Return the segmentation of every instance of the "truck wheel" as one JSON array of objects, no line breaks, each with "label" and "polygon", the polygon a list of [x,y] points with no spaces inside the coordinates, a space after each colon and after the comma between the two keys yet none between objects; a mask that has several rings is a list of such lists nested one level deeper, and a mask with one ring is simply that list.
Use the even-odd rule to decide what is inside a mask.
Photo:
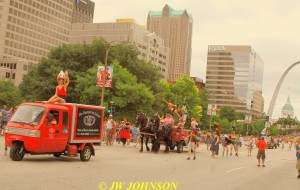
[{"label": "truck wheel", "polygon": [[58,158],[59,157],[63,154],[59,153],[54,153],[53,156]]},{"label": "truck wheel", "polygon": [[84,161],[85,162],[90,160],[92,154],[92,150],[90,146],[85,146],[81,152],[80,153],[80,157],[81,161]]},{"label": "truck wheel", "polygon": [[183,150],[183,146],[182,142],[179,142],[177,145],[177,153],[181,153]]},{"label": "truck wheel", "polygon": [[14,144],[13,145],[10,150],[10,156],[11,160],[16,161],[21,161],[23,158],[25,154],[25,152],[23,147],[24,146],[18,143],[16,143]]}]

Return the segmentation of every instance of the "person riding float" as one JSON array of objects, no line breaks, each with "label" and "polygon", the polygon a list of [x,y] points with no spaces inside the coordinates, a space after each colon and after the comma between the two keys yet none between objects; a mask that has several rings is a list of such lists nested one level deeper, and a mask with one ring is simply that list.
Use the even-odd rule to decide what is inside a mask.
[{"label": "person riding float", "polygon": [[56,90],[55,95],[51,97],[48,101],[48,103],[53,103],[57,102],[62,103],[66,103],[67,97],[67,88],[70,82],[68,74],[68,71],[62,72],[64,71],[60,71],[60,72],[57,77],[57,81],[59,85],[57,87],[56,85]]},{"label": "person riding float", "polygon": [[174,113],[179,117],[181,117],[178,112],[180,111],[179,108],[176,107],[178,106],[172,103],[167,101],[163,98],[163,100],[167,105],[169,110]]}]

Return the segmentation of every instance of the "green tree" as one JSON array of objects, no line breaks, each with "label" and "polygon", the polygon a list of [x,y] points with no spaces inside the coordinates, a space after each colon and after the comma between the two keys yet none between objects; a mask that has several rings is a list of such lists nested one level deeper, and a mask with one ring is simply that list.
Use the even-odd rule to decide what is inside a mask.
[{"label": "green tree", "polygon": [[251,124],[249,126],[249,134],[252,135],[259,136],[261,132],[265,127],[265,120],[261,119],[257,120],[253,120]]},{"label": "green tree", "polygon": [[231,122],[235,120],[236,116],[236,113],[233,107],[229,106],[223,106],[219,111],[219,116],[221,119],[226,118]]},{"label": "green tree", "polygon": [[6,81],[1,79],[0,82],[0,106],[3,105],[7,105],[8,107],[13,106],[15,106],[21,103],[22,101],[19,90],[18,89],[11,81]]},{"label": "green tree", "polygon": [[[136,77],[129,72],[126,68],[121,67],[117,61],[113,61],[112,65],[114,69],[113,89],[106,89],[105,94],[105,105],[107,105],[109,101],[114,101],[116,108],[116,113],[115,117],[118,121],[124,117],[133,120],[136,113],[142,111],[148,113],[153,113],[152,105],[154,101],[154,97],[150,90],[144,84],[138,83]],[[97,71],[97,66],[95,65],[94,67],[89,69],[86,73],[83,73],[77,77],[76,81],[77,85],[78,85],[76,89],[78,94],[80,94],[79,102],[86,104],[95,104],[95,100],[96,101],[100,102],[101,94],[101,88],[95,86],[95,78]]]},{"label": "green tree", "polygon": [[[158,101],[160,105],[164,106],[163,110],[155,110],[162,114],[163,114],[170,111],[167,109],[167,105],[163,102],[162,98],[166,99],[166,100],[175,104],[180,108],[181,108],[183,104],[186,104],[188,113],[188,118],[196,118],[200,120],[202,116],[203,111],[202,113],[203,108],[202,108],[200,100],[199,91],[197,87],[195,85],[193,80],[188,77],[185,76],[177,80],[175,84],[167,84],[169,83],[159,84],[164,86],[164,91],[160,92],[158,96],[160,99],[155,100]],[[182,114],[181,112],[180,115]]]},{"label": "green tree", "polygon": [[[19,86],[22,95],[27,101],[44,100],[48,100],[55,92],[55,87],[57,84],[56,77],[60,70],[68,70],[71,82],[68,88],[68,102],[77,102],[82,98],[80,89],[78,89],[77,80],[77,76],[83,76],[91,68],[95,66],[95,64],[103,64],[105,59],[105,52],[108,45],[107,41],[101,38],[98,38],[93,41],[91,45],[84,44],[68,45],[63,45],[52,49],[47,58],[43,58],[37,66],[31,71],[27,75]],[[108,66],[114,60],[118,60],[121,66],[127,69],[131,73],[136,76],[138,83],[142,83],[151,89],[152,93],[158,92],[159,81],[161,77],[160,73],[157,67],[148,62],[138,59],[136,48],[129,44],[122,43],[118,45],[111,47],[111,51]],[[95,83],[95,77],[90,79]]]},{"label": "green tree", "polygon": [[51,50],[47,58],[43,58],[37,66],[33,70],[28,73],[22,82],[19,86],[21,91],[21,95],[28,101],[42,100],[48,100],[55,92],[55,87],[57,84],[56,77],[60,70],[68,70],[71,82],[68,88],[68,102],[76,102],[79,98],[79,94],[74,90],[76,87],[76,76],[87,71],[88,69],[92,67],[99,61],[94,50],[92,45],[82,45],[78,44],[76,45],[63,45],[58,47]]}]

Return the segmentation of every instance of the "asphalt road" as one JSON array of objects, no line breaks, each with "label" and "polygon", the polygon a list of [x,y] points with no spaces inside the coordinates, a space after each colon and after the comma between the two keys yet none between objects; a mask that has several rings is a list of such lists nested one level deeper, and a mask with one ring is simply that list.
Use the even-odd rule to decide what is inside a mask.
[{"label": "asphalt road", "polygon": [[[137,182],[135,187],[147,182],[161,182],[165,189],[172,189],[185,190],[213,190],[217,189],[228,190],[259,190],[261,189],[266,190],[270,189],[275,190],[300,190],[300,179],[296,179],[297,173],[295,166],[296,162],[295,151],[281,150],[282,149],[267,150],[266,168],[258,167],[255,156],[257,151],[255,147],[252,157],[247,156],[246,148],[242,148],[239,157],[234,156],[227,158],[220,157],[212,159],[209,152],[203,144],[196,150],[197,160],[186,160],[187,156],[187,149],[182,153],[171,152],[165,155],[162,150],[157,154],[146,152],[140,153],[138,148],[131,146],[123,147],[117,144],[110,146],[104,145],[100,147],[96,147],[96,156],[91,158],[90,162],[81,162],[79,157],[73,158],[66,157],[56,158],[51,155],[44,155],[40,156],[26,155],[22,161],[18,162],[11,161],[8,155],[4,155],[4,139],[2,135],[0,138],[0,190],[70,190],[108,190],[111,185],[115,182],[124,182],[123,187],[118,189],[126,189],[130,187],[130,182]],[[150,185],[147,190],[153,189]],[[170,188],[166,187],[170,184]]]}]

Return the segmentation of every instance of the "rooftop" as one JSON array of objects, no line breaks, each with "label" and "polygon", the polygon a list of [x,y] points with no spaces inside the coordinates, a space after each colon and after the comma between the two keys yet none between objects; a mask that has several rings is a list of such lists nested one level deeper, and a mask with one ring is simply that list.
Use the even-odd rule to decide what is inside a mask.
[{"label": "rooftop", "polygon": [[291,103],[290,102],[290,97],[288,97],[287,102],[283,107],[282,110],[289,111],[294,111],[294,109]]},{"label": "rooftop", "polygon": [[[187,10],[183,9],[185,10],[176,10],[171,7],[172,6],[166,5],[168,7],[169,11],[169,16],[182,16],[182,14]],[[149,11],[149,16],[160,17],[163,15],[163,11]],[[190,19],[193,20],[192,14],[188,14]]]}]

